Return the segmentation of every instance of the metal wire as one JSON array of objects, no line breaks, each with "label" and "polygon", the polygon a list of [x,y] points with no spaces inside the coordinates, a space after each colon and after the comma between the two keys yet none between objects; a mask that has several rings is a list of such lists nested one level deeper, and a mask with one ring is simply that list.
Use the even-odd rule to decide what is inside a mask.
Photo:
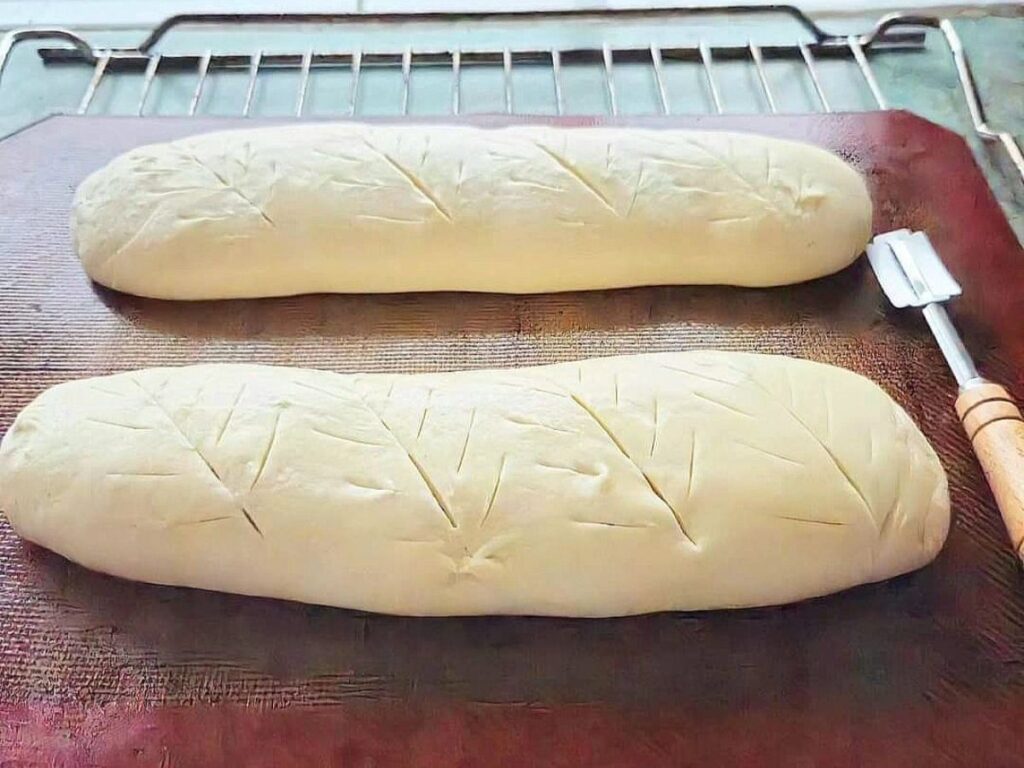
[{"label": "metal wire", "polygon": [[823,111],[827,113],[831,113],[832,109],[828,100],[817,72],[815,61],[809,47],[804,43],[800,43],[799,48]]},{"label": "metal wire", "polygon": [[303,56],[300,71],[300,79],[297,94],[295,108],[295,116],[300,117],[302,116],[306,99],[311,69],[313,53],[309,48]]},{"label": "metal wire", "polygon": [[939,27],[951,51],[971,119],[976,132],[983,139],[1000,142],[1015,166],[1019,175],[1024,179],[1024,153],[1014,136],[1008,132],[994,129],[988,123],[969,61],[965,52],[961,40],[949,18],[939,21]]},{"label": "metal wire", "polygon": [[564,100],[561,76],[561,55],[559,50],[552,50],[550,54],[551,58],[556,111],[558,115],[564,115]]},{"label": "metal wire", "polygon": [[409,107],[410,83],[412,59],[412,51],[411,46],[407,46],[402,54],[402,61],[401,63],[403,84],[401,102],[401,111],[402,115],[408,115]]},{"label": "metal wire", "polygon": [[513,114],[513,94],[512,71],[512,60],[510,48],[506,47],[503,51],[502,61],[503,69],[504,91],[504,102],[506,114]]},{"label": "metal wire", "polygon": [[160,54],[154,54],[146,68],[136,114],[141,117],[144,113],[144,108],[150,89],[158,68],[161,58]]},{"label": "metal wire", "polygon": [[98,55],[92,76],[89,81],[78,106],[77,110],[77,114],[82,115],[86,114],[111,59],[111,55],[110,51],[103,51]]},{"label": "metal wire", "polygon": [[767,74],[765,69],[761,50],[758,46],[751,42],[749,46],[751,57],[755,65],[756,72],[769,108],[770,112],[774,114],[778,112],[777,106],[767,78]]},{"label": "metal wire", "polygon": [[356,110],[358,97],[362,60],[362,52],[359,48],[352,53],[351,64],[351,79],[348,116],[354,116]]},{"label": "metal wire", "polygon": [[243,117],[249,117],[257,84],[260,67],[264,53],[261,49],[251,56],[249,71],[249,78],[242,113]]},{"label": "metal wire", "polygon": [[664,78],[662,56],[660,48],[652,43],[650,49],[652,67],[659,97],[659,101],[662,115],[666,115],[670,114],[669,102]]},{"label": "metal wire", "polygon": [[211,51],[207,50],[200,60],[198,71],[198,79],[188,109],[188,116],[195,116],[202,95],[209,68],[212,55]]},{"label": "metal wire", "polygon": [[699,51],[711,97],[716,113],[723,114],[723,105],[721,97],[719,93],[713,71],[713,63],[711,49],[703,40],[699,45]]},{"label": "metal wire", "polygon": [[604,73],[611,114],[618,117],[619,111],[614,80],[613,65],[613,53],[608,43],[605,43],[602,48],[602,55],[604,67]]},{"label": "metal wire", "polygon": [[883,110],[889,109],[888,103],[883,95],[859,40],[856,36],[852,35],[848,37],[848,44],[856,62],[861,71],[878,107]]},{"label": "metal wire", "polygon": [[452,115],[459,115],[461,111],[461,51],[457,48],[452,54]]}]

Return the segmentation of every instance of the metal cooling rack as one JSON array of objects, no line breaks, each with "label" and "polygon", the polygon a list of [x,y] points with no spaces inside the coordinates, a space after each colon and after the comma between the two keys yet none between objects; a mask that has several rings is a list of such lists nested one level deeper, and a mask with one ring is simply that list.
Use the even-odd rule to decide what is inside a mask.
[{"label": "metal cooling rack", "polygon": [[[68,46],[37,48],[46,69],[84,65],[92,68],[74,112],[97,113],[97,93],[120,77],[141,75],[133,105],[106,109],[137,114],[169,114],[165,107],[152,109],[154,85],[162,78],[194,78],[185,98],[179,100],[177,115],[213,114],[258,115],[260,82],[288,73],[296,75],[290,113],[296,117],[309,116],[310,84],[323,73],[337,71],[348,77],[344,87],[334,87],[332,104],[318,113],[354,116],[366,113],[371,91],[384,90],[382,74],[398,77],[399,87],[391,89],[391,114],[411,115],[413,84],[419,73],[430,72],[434,82],[433,109],[455,115],[467,113],[467,75],[479,83],[482,70],[493,74],[488,112],[575,114],[593,113],[622,114],[625,91],[654,93],[646,111],[655,113],[833,111],[839,102],[823,70],[838,63],[855,72],[870,101],[858,106],[886,110],[891,107],[874,69],[877,61],[926,47],[926,30],[935,29],[953,63],[973,130],[981,140],[1001,145],[1024,180],[1024,155],[1014,136],[989,124],[961,38],[949,18],[896,13],[880,18],[870,30],[857,34],[829,34],[795,6],[734,6],[723,8],[690,7],[592,11],[378,14],[210,14],[173,16],[159,25],[135,45],[101,45],[65,28],[27,28],[8,31],[0,41],[0,79],[16,46],[25,41],[56,40]],[[787,40],[721,42],[698,22],[699,36],[681,40],[627,41],[622,39],[541,45],[535,41],[543,24],[586,31],[595,20],[614,32],[637,22],[686,21],[711,17],[760,18],[767,14],[784,16],[798,31]],[[311,26],[320,30],[387,29],[391,40],[365,47],[358,36],[343,47],[332,46],[329,34],[304,50],[243,47],[229,38],[212,47],[178,50],[169,40],[176,31]],[[431,26],[462,30],[494,24],[512,25],[511,42],[444,43],[429,39],[398,43],[402,34]],[[599,73],[588,92],[600,91],[599,105],[575,106],[567,96],[567,81],[583,70]],[[208,109],[210,82],[220,72],[245,81],[228,112],[222,97],[216,109]],[[687,66],[696,71],[702,99],[687,98],[680,104],[674,84]],[[787,108],[779,93],[801,80],[811,95],[810,102]],[[516,74],[530,72],[530,99],[525,99]],[[733,96],[745,79],[757,93],[740,99]],[[777,61],[791,63],[781,76],[770,71]],[[438,92],[438,77],[448,83]]]}]

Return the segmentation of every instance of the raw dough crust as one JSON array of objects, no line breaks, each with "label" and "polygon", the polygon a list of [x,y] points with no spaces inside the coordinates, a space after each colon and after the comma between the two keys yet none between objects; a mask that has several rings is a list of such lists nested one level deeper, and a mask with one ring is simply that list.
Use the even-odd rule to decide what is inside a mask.
[{"label": "raw dough crust", "polygon": [[399,614],[537,614],[591,617],[784,603],[886,578],[923,566],[937,554],[949,529],[948,483],[935,453],[907,415],[875,383],[839,368],[783,357],[701,352],[604,358],[538,368],[415,375],[341,375],[323,371],[243,365],[152,369],[56,385],[24,409],[0,445],[0,503],[18,534],[93,569],[127,578]]},{"label": "raw dough crust", "polygon": [[135,149],[85,179],[75,197],[72,233],[88,276],[102,284],[129,293],[169,299],[209,299],[328,292],[472,291],[526,293],[666,284],[782,285],[816,278],[844,268],[862,252],[871,234],[872,206],[863,178],[839,158],[818,147],[756,135],[647,129],[520,127],[485,129],[447,125],[318,124],[213,133]]}]

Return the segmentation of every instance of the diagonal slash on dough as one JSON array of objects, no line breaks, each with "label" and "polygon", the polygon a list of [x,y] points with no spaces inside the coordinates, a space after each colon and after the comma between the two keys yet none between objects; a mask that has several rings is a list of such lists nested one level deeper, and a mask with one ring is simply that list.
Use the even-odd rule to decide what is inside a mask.
[{"label": "diagonal slash on dough", "polygon": [[458,528],[456,521],[439,489],[432,481],[422,464],[418,461],[377,411],[367,401],[358,391],[351,387],[346,387],[351,394],[358,400],[363,407],[373,415],[396,444],[404,453],[419,475],[422,481],[437,504],[440,510],[452,528]]},{"label": "diagonal slash on dough", "polygon": [[450,213],[437,197],[419,177],[406,169],[392,157],[383,151],[375,147],[369,142],[364,139],[364,144],[373,152],[380,157],[398,173],[405,178],[408,182],[423,198],[427,200],[438,213],[449,222],[453,221]]},{"label": "diagonal slash on dough", "polygon": [[585,188],[615,215],[619,215],[614,206],[604,193],[578,169],[561,155],[538,142],[534,141],[534,145],[544,153],[564,171],[572,177]]},{"label": "diagonal slash on dough", "polygon": [[[173,418],[168,410],[137,380],[133,378],[131,380],[142,392],[146,398],[160,411],[186,444],[198,457],[205,465],[217,482],[229,495],[233,500],[237,501],[234,493],[223,481],[210,462],[195,443],[191,440]],[[250,526],[263,538],[263,533],[246,508],[240,504],[240,509]]]},{"label": "diagonal slash on dough", "polygon": [[716,165],[727,172],[748,189],[750,195],[761,202],[768,208],[784,216],[786,212],[782,210],[777,200],[767,197],[762,190],[741,171],[737,169],[731,160],[719,154],[698,141],[690,140],[684,140],[685,144],[692,147],[711,159]]},{"label": "diagonal slash on dough", "polygon": [[[880,534],[880,528],[873,510],[864,493],[835,453],[795,412],[794,410],[747,371],[742,371],[745,381],[760,391],[770,400],[774,402],[804,431],[811,437],[814,442],[828,458],[836,470],[842,477],[848,486],[859,499],[875,532]],[[704,375],[684,369],[670,366],[662,366],[669,369],[694,376],[711,380],[730,386],[737,387],[739,383]]]},{"label": "diagonal slash on dough", "polygon": [[192,153],[181,147],[179,148],[183,156],[189,159],[202,168],[217,179],[226,190],[231,191],[256,211],[267,224],[272,227],[277,226],[271,217],[264,210],[264,209],[246,195],[235,185],[229,182],[224,176],[202,161]]},{"label": "diagonal slash on dough", "polygon": [[687,531],[679,514],[656,485],[651,478],[628,453],[623,445],[601,418],[597,414],[581,397],[571,391],[567,394],[598,426],[626,459],[632,464],[646,482],[650,490],[662,503],[668,509],[682,534],[690,544],[696,547],[696,542]]}]

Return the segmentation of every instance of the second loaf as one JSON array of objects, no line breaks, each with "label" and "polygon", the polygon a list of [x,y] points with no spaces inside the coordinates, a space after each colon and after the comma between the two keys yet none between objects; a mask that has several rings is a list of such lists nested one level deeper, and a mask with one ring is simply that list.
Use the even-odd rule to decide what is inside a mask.
[{"label": "second loaf", "polygon": [[131,150],[86,179],[76,193],[72,225],[79,256],[91,279],[124,292],[169,299],[211,299],[325,292],[468,291],[526,293],[665,284],[781,285],[816,278],[844,268],[861,253],[871,233],[872,206],[863,178],[852,168],[823,148],[748,134],[621,128],[514,127],[494,130],[452,125],[396,125],[323,124],[211,133]]}]

